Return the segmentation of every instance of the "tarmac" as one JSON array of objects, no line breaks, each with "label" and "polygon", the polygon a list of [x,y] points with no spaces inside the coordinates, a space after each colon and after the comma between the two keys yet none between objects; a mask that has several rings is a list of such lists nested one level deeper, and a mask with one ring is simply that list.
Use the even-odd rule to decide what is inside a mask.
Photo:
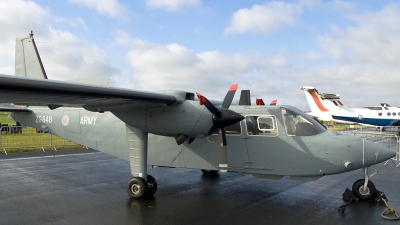
[{"label": "tarmac", "polygon": [[[385,204],[372,201],[358,201],[349,205],[344,213],[338,212],[338,207],[346,203],[342,198],[343,192],[357,180],[363,177],[362,169],[341,174],[326,176],[316,181],[307,181],[291,180],[287,177],[277,180],[257,179],[248,174],[232,173],[221,173],[217,176],[205,176],[200,170],[171,168],[149,167],[148,173],[154,176],[158,181],[158,189],[153,198],[137,200],[129,198],[126,192],[126,185],[131,177],[128,162],[113,157],[93,150],[68,150],[68,151],[28,153],[0,155],[0,224],[64,224],[192,224],[343,224],[400,224],[400,220],[392,221],[383,219],[380,215],[385,209]],[[400,169],[390,162],[385,165],[381,164],[374,166],[380,172],[371,178],[377,189],[384,192],[389,200],[389,204],[395,211],[400,210]]]}]

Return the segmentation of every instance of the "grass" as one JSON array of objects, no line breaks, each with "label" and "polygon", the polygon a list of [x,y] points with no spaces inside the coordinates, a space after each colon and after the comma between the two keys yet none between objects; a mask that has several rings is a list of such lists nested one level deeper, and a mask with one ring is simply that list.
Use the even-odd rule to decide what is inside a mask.
[{"label": "grass", "polygon": [[8,118],[9,113],[7,112],[0,112],[0,123],[2,124],[15,125],[16,123],[15,121]]},{"label": "grass", "polygon": [[[0,145],[2,150],[5,148],[8,153],[31,152],[35,151],[39,151],[43,148],[45,150],[50,150],[55,146],[57,150],[76,149],[83,148],[83,146],[79,144],[70,141],[49,133],[37,133],[35,128],[30,127],[26,127],[22,129],[22,133],[14,133],[2,132],[0,136],[1,136],[1,141]],[[0,124],[7,124],[11,126],[16,124],[16,122],[8,118],[8,113],[0,112]]]}]

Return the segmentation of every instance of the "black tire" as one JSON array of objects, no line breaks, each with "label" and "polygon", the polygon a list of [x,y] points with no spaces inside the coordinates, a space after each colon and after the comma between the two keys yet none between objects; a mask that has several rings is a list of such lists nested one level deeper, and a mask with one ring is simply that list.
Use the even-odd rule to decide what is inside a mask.
[{"label": "black tire", "polygon": [[217,170],[211,170],[201,169],[202,173],[206,175],[217,175],[219,171]]},{"label": "black tire", "polygon": [[376,189],[374,185],[371,181],[368,181],[366,190],[363,189],[364,183],[364,179],[358,179],[353,185],[352,190],[356,197],[360,200],[366,200],[373,199],[376,195]]},{"label": "black tire", "polygon": [[147,179],[148,189],[147,195],[150,197],[154,195],[157,190],[157,183],[154,177],[150,175],[147,175]]},{"label": "black tire", "polygon": [[128,182],[127,187],[127,191],[128,195],[132,198],[136,198],[137,199],[146,197],[146,196],[148,192],[148,186],[146,182],[143,178],[139,177],[134,177]]}]

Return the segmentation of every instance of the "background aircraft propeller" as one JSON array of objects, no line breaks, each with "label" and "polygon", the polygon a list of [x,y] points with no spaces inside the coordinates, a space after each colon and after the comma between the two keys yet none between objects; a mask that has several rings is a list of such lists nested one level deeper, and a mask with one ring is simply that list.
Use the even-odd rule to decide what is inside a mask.
[{"label": "background aircraft propeller", "polygon": [[219,151],[219,167],[222,172],[226,172],[228,166],[227,145],[225,129],[228,126],[238,122],[244,119],[243,116],[233,111],[228,109],[232,102],[234,96],[237,90],[238,84],[233,84],[230,88],[223,101],[221,107],[217,107],[210,102],[207,98],[198,93],[195,94],[198,96],[200,105],[204,105],[213,115],[213,126],[209,129],[208,136],[219,129],[219,146],[220,144]]}]

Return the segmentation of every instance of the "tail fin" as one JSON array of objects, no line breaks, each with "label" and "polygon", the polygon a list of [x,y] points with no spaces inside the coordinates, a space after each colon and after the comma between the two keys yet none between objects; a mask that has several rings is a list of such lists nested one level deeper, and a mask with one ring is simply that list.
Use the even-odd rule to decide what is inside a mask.
[{"label": "tail fin", "polygon": [[21,37],[16,39],[15,60],[15,75],[18,76],[30,77],[33,78],[48,79],[45,71],[33,37],[33,33],[32,30],[29,36]]},{"label": "tail fin", "polygon": [[302,87],[301,90],[303,90],[306,96],[309,106],[311,110],[311,113],[308,113],[312,116],[325,121],[329,121],[333,119],[329,111],[324,105],[320,96],[317,90],[313,87]]},{"label": "tail fin", "polygon": [[313,112],[328,112],[329,110],[323,105],[321,97],[319,95],[318,91],[313,87],[302,87],[301,90],[303,90],[305,94],[311,110]]}]

